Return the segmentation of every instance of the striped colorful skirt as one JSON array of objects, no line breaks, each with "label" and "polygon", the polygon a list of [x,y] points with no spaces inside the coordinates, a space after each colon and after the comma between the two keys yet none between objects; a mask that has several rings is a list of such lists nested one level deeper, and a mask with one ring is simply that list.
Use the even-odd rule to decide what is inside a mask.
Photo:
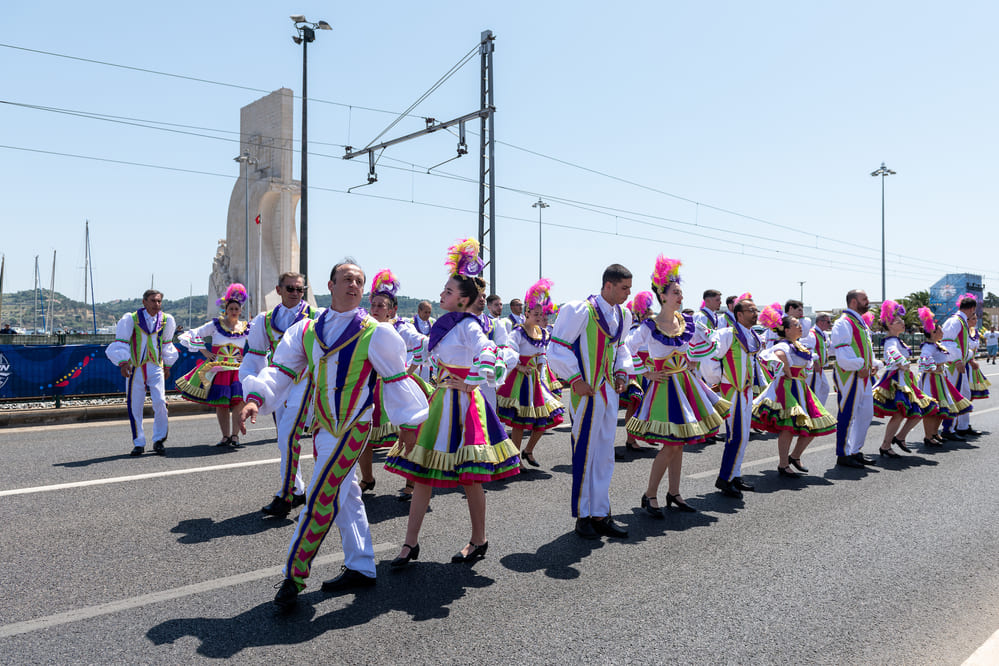
[{"label": "striped colorful skirt", "polygon": [[976,368],[972,368],[970,373],[971,400],[985,399],[990,396],[989,388],[992,384],[984,375],[980,367]]},{"label": "striped colorful skirt", "polygon": [[231,364],[214,361],[201,361],[195,368],[176,380],[176,386],[183,398],[189,401],[214,406],[232,406],[242,403],[244,399],[242,386],[238,376],[238,365],[234,368]]},{"label": "striped colorful skirt", "polygon": [[631,375],[624,391],[619,397],[619,409],[625,409],[638,408],[640,405],[644,396],[643,386],[639,376]]},{"label": "striped colorful skirt", "polygon": [[815,437],[829,434],[835,432],[837,423],[836,417],[832,416],[819,401],[806,383],[805,368],[793,367],[791,377],[780,374],[772,381],[764,392],[754,400],[752,414],[752,427],[769,432],[789,432],[796,436]]},{"label": "striped colorful skirt", "polygon": [[546,430],[556,427],[563,422],[564,408],[542,379],[543,368],[539,368],[530,357],[520,356],[520,363],[529,367],[531,372],[525,373],[515,369],[509,373],[504,384],[497,390],[497,412],[501,421],[510,427],[528,430]]},{"label": "striped colorful skirt", "polygon": [[970,412],[973,408],[969,399],[965,398],[949,380],[943,372],[922,372],[918,386],[921,391],[936,401],[938,406],[938,411],[937,415],[945,419],[950,419],[962,414]]},{"label": "striped colorful skirt", "polygon": [[875,387],[873,391],[874,413],[879,417],[889,417],[900,415],[906,418],[919,418],[936,415],[938,408],[936,401],[930,396],[923,393],[916,384],[914,374],[907,368],[887,371]]},{"label": "striped colorful skirt", "polygon": [[651,443],[667,445],[678,445],[699,443],[714,435],[725,422],[731,404],[716,394],[694,373],[685,366],[674,371],[663,382],[650,381],[638,410],[626,423],[627,433],[637,439]]},{"label": "striped colorful skirt", "polygon": [[761,395],[765,392],[770,384],[773,380],[774,376],[767,364],[761,361],[757,354],[754,359],[755,370],[753,380],[753,397]]},{"label": "striped colorful skirt", "polygon": [[518,449],[507,436],[505,428],[478,388],[468,392],[439,386],[431,395],[429,417],[419,428],[416,444],[408,455],[400,442],[396,442],[388,453],[385,468],[407,479],[439,487],[452,487],[496,480],[519,473],[520,462]]}]

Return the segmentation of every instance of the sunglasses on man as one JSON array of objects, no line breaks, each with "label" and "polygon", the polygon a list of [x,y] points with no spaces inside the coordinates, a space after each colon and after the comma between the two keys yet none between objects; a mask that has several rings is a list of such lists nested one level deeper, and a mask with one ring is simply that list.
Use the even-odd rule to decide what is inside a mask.
[{"label": "sunglasses on man", "polygon": [[284,285],[284,289],[289,293],[305,293],[306,287]]}]

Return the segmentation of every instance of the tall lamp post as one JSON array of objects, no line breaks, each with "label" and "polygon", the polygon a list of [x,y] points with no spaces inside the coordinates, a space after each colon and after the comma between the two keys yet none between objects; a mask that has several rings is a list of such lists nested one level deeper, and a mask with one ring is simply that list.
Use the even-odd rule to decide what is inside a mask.
[{"label": "tall lamp post", "polygon": [[[232,159],[240,164],[244,171],[245,209],[244,252],[244,264],[246,272],[245,280],[249,283],[250,270],[248,249],[249,225],[248,193],[249,189],[248,180],[250,165],[256,166],[258,162],[255,158],[251,157],[248,151],[245,151],[240,155]],[[257,303],[259,311],[259,304],[260,294],[256,293],[253,300]],[[251,315],[257,310],[251,310]],[[258,265],[258,275],[260,268]]]},{"label": "tall lamp post", "polygon": [[882,225],[881,223],[882,239],[882,296],[881,301],[884,302],[886,298],[886,289],[885,266],[886,262],[885,255],[885,212],[884,177],[890,175],[895,175],[896,172],[887,168],[884,162],[882,162],[880,168],[874,171],[869,174],[873,177],[881,176],[881,200],[882,204],[881,209]]},{"label": "tall lamp post", "polygon": [[539,217],[539,280],[543,278],[542,271],[542,210],[551,206],[546,203],[539,197],[538,201],[532,204],[533,207],[538,209]]},{"label": "tall lamp post", "polygon": [[304,15],[293,15],[289,17],[294,22],[298,35],[292,37],[294,42],[303,46],[302,118],[301,160],[300,231],[300,249],[299,272],[303,274],[308,282],[308,190],[307,167],[307,44],[315,40],[315,30],[333,30],[327,22],[321,20],[316,23],[309,22]]}]

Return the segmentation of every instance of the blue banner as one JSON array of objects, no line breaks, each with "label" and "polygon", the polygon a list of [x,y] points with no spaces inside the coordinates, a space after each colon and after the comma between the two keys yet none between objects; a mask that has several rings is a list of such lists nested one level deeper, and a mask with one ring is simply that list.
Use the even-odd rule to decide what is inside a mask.
[{"label": "blue banner", "polygon": [[[125,381],[116,365],[112,364],[105,355],[106,345],[87,344],[83,345],[46,346],[24,345],[0,345],[0,399],[23,399],[60,396],[72,396],[125,393]],[[177,345],[179,358],[172,368],[171,375],[165,386],[168,391],[175,388],[174,377],[181,376],[193,368],[202,356]]]}]

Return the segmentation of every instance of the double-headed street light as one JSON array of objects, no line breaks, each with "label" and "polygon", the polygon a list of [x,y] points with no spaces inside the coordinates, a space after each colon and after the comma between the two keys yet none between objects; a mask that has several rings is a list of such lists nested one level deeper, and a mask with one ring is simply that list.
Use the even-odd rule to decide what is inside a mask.
[{"label": "double-headed street light", "polygon": [[880,168],[874,171],[869,174],[873,177],[881,176],[881,186],[882,194],[881,198],[882,204],[881,210],[882,214],[882,223],[881,228],[882,234],[882,296],[881,301],[884,302],[886,298],[886,288],[885,267],[886,263],[885,254],[885,214],[884,177],[890,175],[895,175],[896,172],[887,168],[883,161]]},{"label": "double-headed street light", "polygon": [[539,280],[542,279],[542,210],[551,206],[546,203],[539,197],[538,201],[532,204],[532,207],[538,208],[539,218]]},{"label": "double-headed street light", "polygon": [[333,30],[327,22],[321,20],[316,23],[309,22],[304,15],[293,15],[289,17],[294,22],[298,35],[292,37],[294,42],[303,46],[302,118],[301,160],[300,225],[300,249],[299,272],[303,274],[308,284],[308,242],[307,238],[308,226],[307,135],[307,44],[315,40],[315,30]]}]

